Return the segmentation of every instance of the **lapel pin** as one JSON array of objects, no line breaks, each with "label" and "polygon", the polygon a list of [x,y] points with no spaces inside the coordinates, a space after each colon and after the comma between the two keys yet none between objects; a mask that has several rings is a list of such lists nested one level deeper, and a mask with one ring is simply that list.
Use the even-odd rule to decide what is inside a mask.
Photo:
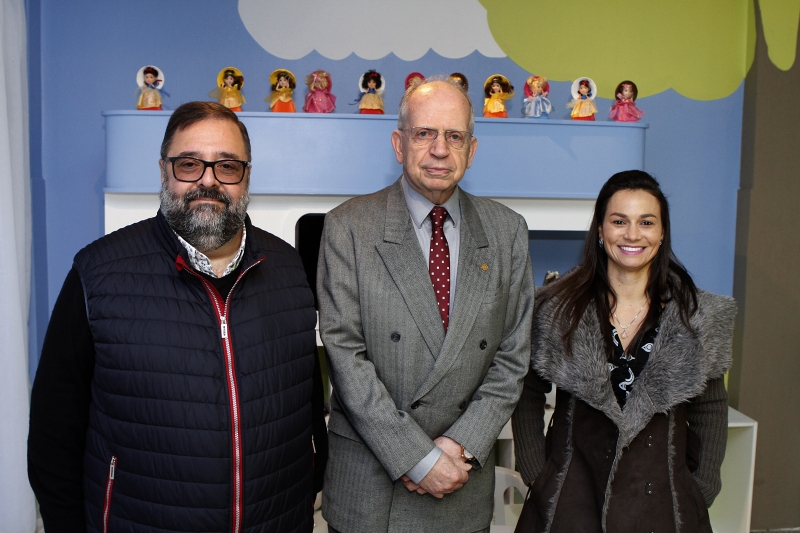
[{"label": "lapel pin", "polygon": [[481,266],[481,269],[484,271],[488,271],[489,268],[487,264],[485,263],[484,262]]}]

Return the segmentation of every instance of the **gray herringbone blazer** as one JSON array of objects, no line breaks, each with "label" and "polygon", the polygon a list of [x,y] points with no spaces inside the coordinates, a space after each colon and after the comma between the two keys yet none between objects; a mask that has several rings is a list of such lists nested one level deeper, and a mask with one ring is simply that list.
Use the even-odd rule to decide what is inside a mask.
[{"label": "gray herringbone blazer", "polygon": [[[533,284],[528,247],[528,230],[523,218],[504,206],[460,191],[461,225],[457,286],[448,332],[445,336],[425,262],[399,182],[376,193],[351,200],[327,214],[319,256],[318,281],[321,335],[328,354],[334,392],[329,426],[330,452],[323,497],[323,515],[334,528],[345,533],[410,532],[430,531],[471,532],[487,528],[491,520],[494,479],[493,445],[518,400],[530,357],[530,326],[533,302]],[[409,492],[398,479],[434,449],[433,439],[444,434],[473,452],[482,468],[474,468],[465,487],[441,499]]]}]

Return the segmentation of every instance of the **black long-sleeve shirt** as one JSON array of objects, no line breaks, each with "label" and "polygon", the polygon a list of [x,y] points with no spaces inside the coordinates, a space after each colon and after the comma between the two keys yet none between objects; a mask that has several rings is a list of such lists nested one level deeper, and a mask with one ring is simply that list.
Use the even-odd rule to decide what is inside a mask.
[{"label": "black long-sleeve shirt", "polygon": [[30,483],[39,501],[43,521],[49,533],[86,532],[83,503],[83,459],[91,396],[91,385],[95,360],[94,344],[86,314],[82,286],[77,272],[73,269],[68,274],[55,305],[47,331],[31,395],[31,413],[28,443],[28,470]]}]

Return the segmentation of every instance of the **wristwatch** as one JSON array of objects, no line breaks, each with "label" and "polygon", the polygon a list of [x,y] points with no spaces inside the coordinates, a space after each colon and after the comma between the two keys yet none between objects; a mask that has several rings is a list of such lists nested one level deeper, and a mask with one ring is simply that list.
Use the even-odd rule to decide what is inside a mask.
[{"label": "wristwatch", "polygon": [[474,459],[475,457],[474,455],[465,449],[463,445],[461,445],[461,458],[467,460],[465,461],[470,461]]}]

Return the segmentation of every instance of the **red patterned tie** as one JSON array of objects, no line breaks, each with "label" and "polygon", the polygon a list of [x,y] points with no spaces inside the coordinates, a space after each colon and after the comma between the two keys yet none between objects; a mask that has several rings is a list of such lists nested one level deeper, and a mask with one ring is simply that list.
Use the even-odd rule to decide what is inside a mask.
[{"label": "red patterned tie", "polygon": [[449,321],[450,293],[450,268],[449,247],[443,229],[444,222],[448,214],[445,208],[441,206],[435,206],[430,213],[430,217],[432,225],[432,233],[430,251],[429,272],[442,320],[445,333],[447,332]]}]

